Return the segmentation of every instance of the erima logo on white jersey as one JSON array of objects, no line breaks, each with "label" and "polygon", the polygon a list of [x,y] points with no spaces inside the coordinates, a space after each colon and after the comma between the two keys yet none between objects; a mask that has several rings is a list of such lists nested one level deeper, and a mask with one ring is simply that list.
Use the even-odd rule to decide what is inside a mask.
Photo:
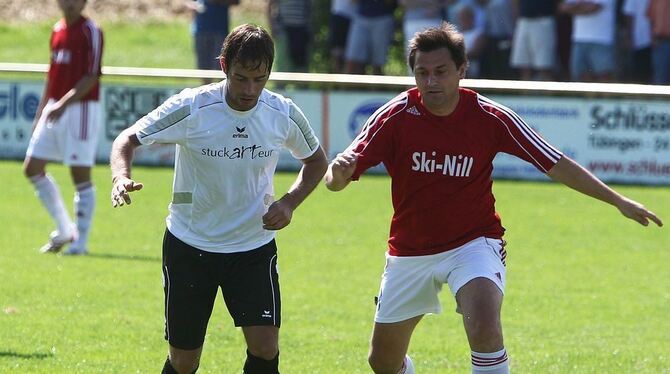
[{"label": "erima logo on white jersey", "polygon": [[235,128],[237,132],[232,135],[233,138],[249,138],[249,135],[244,133],[246,129],[246,127],[238,127],[236,126]]},{"label": "erima logo on white jersey", "polygon": [[58,49],[53,51],[52,56],[54,63],[59,64],[69,64],[71,60],[71,53],[69,50],[63,49]]},{"label": "erima logo on white jersey", "polygon": [[469,177],[474,160],[472,157],[468,156],[458,155],[459,156],[444,155],[444,158],[438,158],[436,153],[434,150],[429,156],[427,152],[414,152],[412,155],[412,170],[415,171],[429,173],[439,173],[446,175],[457,177]]},{"label": "erima logo on white jersey", "polygon": [[412,107],[406,110],[406,112],[416,116],[420,116],[421,114],[415,106],[412,106]]}]

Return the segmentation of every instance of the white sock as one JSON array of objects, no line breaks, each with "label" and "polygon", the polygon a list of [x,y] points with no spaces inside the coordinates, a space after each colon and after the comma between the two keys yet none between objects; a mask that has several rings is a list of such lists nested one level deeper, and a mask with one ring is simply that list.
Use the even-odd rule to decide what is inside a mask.
[{"label": "white sock", "polygon": [[76,185],[77,190],[74,195],[74,207],[76,223],[79,235],[76,240],[72,243],[71,247],[78,249],[87,249],[87,243],[95,206],[95,189],[91,182],[86,182]]},{"label": "white sock", "polygon": [[49,174],[30,177],[30,180],[36,190],[36,194],[56,224],[59,234],[69,233],[71,231],[72,223],[66,209],[58,187],[52,177]]},{"label": "white sock", "polygon": [[509,374],[509,360],[505,349],[503,348],[502,350],[489,353],[471,352],[472,362],[472,373],[475,374],[483,373],[490,374]]},{"label": "white sock", "polygon": [[415,374],[414,366],[412,361],[408,354],[406,355],[404,359],[403,365],[401,369],[398,373],[399,374]]}]

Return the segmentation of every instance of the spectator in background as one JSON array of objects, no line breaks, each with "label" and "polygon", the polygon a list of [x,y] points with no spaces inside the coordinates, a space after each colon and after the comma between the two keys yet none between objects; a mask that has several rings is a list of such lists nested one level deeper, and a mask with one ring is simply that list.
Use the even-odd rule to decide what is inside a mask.
[{"label": "spectator in background", "polygon": [[511,79],[515,76],[510,68],[510,58],[512,39],[514,31],[514,17],[511,6],[510,0],[490,0],[485,8],[486,14],[486,21],[484,30],[486,41],[481,62],[481,77],[491,79]]},{"label": "spectator in background", "polygon": [[[58,4],[64,17],[56,23],[52,31],[50,42],[51,59],[44,92],[36,112],[32,134],[24,162],[24,174],[34,186],[37,196],[56,224],[56,230],[51,233],[49,241],[39,250],[43,253],[59,253],[65,245],[72,243],[66,254],[79,255],[88,254],[88,239],[96,200],[95,191],[91,177],[91,168],[95,162],[100,121],[99,116],[99,84],[103,46],[103,34],[96,24],[82,14],[87,0],[59,0]],[[76,224],[70,218],[55,180],[46,171],[46,164],[53,161],[59,161],[69,166],[72,181],[75,186],[74,205]]]},{"label": "spectator in background", "polygon": [[278,10],[279,22],[286,37],[286,49],[290,64],[289,70],[299,72],[308,72],[308,52],[311,38],[312,38],[310,27],[311,5],[310,0],[273,0],[278,2]]},{"label": "spectator in background", "polygon": [[564,0],[559,7],[560,11],[573,16],[572,44],[570,68],[572,81],[597,82],[612,82],[615,76],[616,58],[614,42],[615,34],[615,17],[616,13],[615,0]]},{"label": "spectator in background", "polygon": [[652,72],[651,53],[651,27],[647,13],[649,5],[649,0],[625,0],[622,11],[625,17],[625,45],[627,54],[626,75],[626,81],[637,83],[647,84],[651,83]]},{"label": "spectator in background", "polygon": [[448,22],[454,24],[460,29],[462,27],[458,23],[458,14],[461,8],[465,6],[470,6],[474,10],[475,16],[475,26],[479,28],[484,28],[486,23],[485,16],[486,18],[485,6],[486,0],[446,0],[446,18]]},{"label": "spectator in background", "polygon": [[670,1],[666,0],[650,0],[649,8],[647,13],[652,26],[652,32],[653,42],[652,50],[653,72],[653,83],[666,85],[670,83]]},{"label": "spectator in background", "polygon": [[351,74],[364,74],[368,65],[372,67],[372,73],[376,75],[383,75],[383,66],[387,61],[388,50],[393,37],[394,27],[393,13],[396,7],[396,0],[359,0],[356,13],[352,22],[346,48],[346,58],[347,72]]},{"label": "spectator in background", "polygon": [[[220,70],[218,57],[220,53],[220,49],[223,42],[228,33],[229,27],[229,6],[239,4],[239,0],[198,0],[187,2],[187,6],[192,10],[194,15],[193,19],[192,28],[196,58],[196,65],[198,69],[207,70]],[[204,78],[202,83],[207,84],[213,81],[211,78]]]},{"label": "spectator in background", "polygon": [[512,67],[520,70],[520,76],[522,80],[552,80],[556,61],[556,45],[557,40],[555,16],[556,12],[556,1],[552,0],[543,1],[531,0],[513,0],[514,11],[517,15],[517,20],[513,38],[510,63]]},{"label": "spectator in background", "polygon": [[344,55],[351,22],[356,12],[356,4],[351,0],[332,0],[331,5],[329,23],[329,37],[330,55],[332,62],[332,73],[344,73]]},{"label": "spectator in background", "polygon": [[405,56],[407,57],[409,42],[417,32],[433,27],[439,27],[443,21],[444,5],[444,0],[399,0],[399,4],[403,10],[403,28]]},{"label": "spectator in background", "polygon": [[479,78],[481,69],[481,59],[486,43],[484,32],[484,28],[476,25],[475,17],[476,17],[474,8],[469,5],[464,5],[459,8],[457,19],[459,26],[459,30],[463,35],[467,58],[469,62],[468,69],[468,78]]}]

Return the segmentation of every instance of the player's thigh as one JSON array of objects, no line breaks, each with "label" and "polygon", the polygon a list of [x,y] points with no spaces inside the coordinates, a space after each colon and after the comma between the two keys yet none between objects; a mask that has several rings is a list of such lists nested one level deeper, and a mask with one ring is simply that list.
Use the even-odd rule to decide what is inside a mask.
[{"label": "player's thigh", "polygon": [[94,165],[96,156],[100,123],[100,106],[98,101],[82,101],[70,105],[63,114],[61,124],[67,127],[68,131],[63,141],[63,161],[66,165],[73,166],[81,166],[90,167]]},{"label": "player's thigh", "polygon": [[435,269],[441,258],[450,254],[445,253],[435,255],[406,257],[386,255],[386,264],[382,278],[379,293],[376,299],[375,323],[395,323],[429,313],[441,313],[441,306],[438,298],[443,282],[437,278]]},{"label": "player's thigh", "polygon": [[49,100],[42,111],[42,115],[38,120],[30,139],[26,154],[26,159],[38,159],[50,161],[63,161],[63,140],[66,135],[67,129],[67,123],[63,121],[63,116],[54,122],[48,121],[47,116],[51,108],[55,102],[54,100]]},{"label": "player's thigh", "polygon": [[212,311],[218,288],[218,283],[211,270],[217,254],[213,254],[198,250],[183,242],[166,230],[163,245],[163,268],[165,303],[165,336],[171,346],[184,350],[193,350],[202,346],[204,341],[208,322]]},{"label": "player's thigh", "polygon": [[227,254],[225,267],[222,271],[220,283],[225,303],[236,326],[240,327],[249,326],[274,326],[279,327],[281,323],[281,302],[279,280],[277,265],[277,249],[274,239],[272,241],[254,250],[243,252]]}]

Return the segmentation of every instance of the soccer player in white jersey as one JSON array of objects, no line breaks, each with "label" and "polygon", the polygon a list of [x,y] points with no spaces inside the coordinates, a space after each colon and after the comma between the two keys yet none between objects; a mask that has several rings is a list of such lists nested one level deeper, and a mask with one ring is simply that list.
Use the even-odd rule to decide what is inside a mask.
[{"label": "soccer player in white jersey", "polygon": [[[33,131],[24,162],[24,173],[36,189],[36,194],[56,224],[56,229],[51,233],[49,241],[39,250],[43,253],[59,253],[65,245],[71,243],[70,248],[64,253],[76,255],[88,253],[88,240],[95,204],[95,191],[91,178],[91,167],[95,161],[99,125],[99,83],[103,45],[103,33],[94,22],[82,15],[87,0],[59,0],[58,4],[64,17],[55,24],[50,39],[51,60],[45,89],[36,114]],[[74,200],[75,224],[71,219],[66,209],[56,181],[46,171],[46,163],[58,161],[70,167],[71,177],[76,189]]]},{"label": "soccer player in white jersey", "polygon": [[[173,192],[163,244],[163,267],[165,302],[165,336],[169,344],[169,354],[162,373],[191,373],[197,370],[208,323],[219,286],[236,327],[241,327],[247,346],[247,358],[243,368],[246,374],[278,374],[278,339],[281,313],[275,233],[289,224],[294,210],[319,183],[327,167],[327,159],[305,116],[291,100],[265,89],[274,59],[274,43],[267,31],[255,25],[245,24],[234,29],[224,41],[220,57],[221,67],[228,77],[224,81],[182,91],[121,133],[113,143],[111,161],[113,187],[111,195],[113,207],[131,203],[129,193],[141,189],[143,185],[131,178],[131,163],[135,148],[144,144],[163,143],[176,144],[176,154]],[[277,199],[273,190],[273,176],[281,149],[288,149],[294,157],[302,162],[302,169],[287,193]]]},{"label": "soccer player in white jersey", "polygon": [[625,216],[647,226],[650,220],[661,226],[661,220],[642,205],[617,193],[544,140],[513,111],[473,91],[458,87],[468,67],[462,36],[450,23],[415,34],[410,44],[408,63],[414,74],[417,86],[391,100],[370,117],[359,135],[348,148],[331,162],[325,178],[326,186],[333,191],[341,190],[372,166],[383,163],[391,177],[394,214],[392,219],[386,263],[379,293],[368,361],[375,373],[414,373],[406,354],[412,333],[424,314],[441,312],[438,295],[444,283],[448,285],[457,302],[457,311],[462,314],[465,330],[471,350],[472,373],[500,374],[509,372],[509,360],[504,346],[500,313],[505,285],[505,243],[502,238],[504,229],[495,210],[492,183],[493,157],[501,151],[524,159],[556,181],[614,206]]}]

